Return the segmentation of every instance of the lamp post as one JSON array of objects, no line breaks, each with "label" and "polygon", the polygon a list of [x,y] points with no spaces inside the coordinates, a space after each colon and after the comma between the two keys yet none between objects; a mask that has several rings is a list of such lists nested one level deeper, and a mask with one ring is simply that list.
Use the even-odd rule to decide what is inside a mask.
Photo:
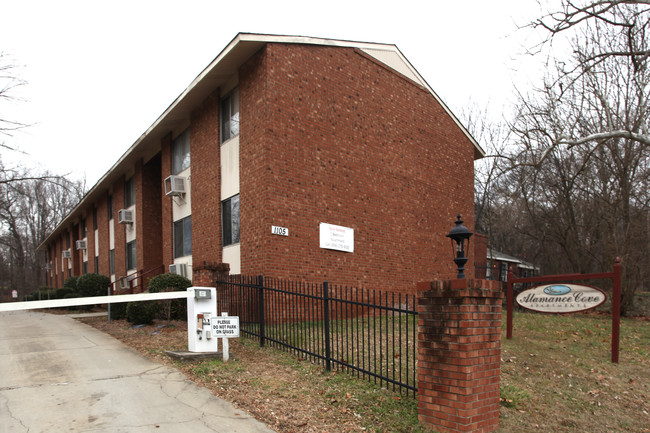
[{"label": "lamp post", "polygon": [[473,233],[469,231],[469,229],[463,225],[463,221],[459,213],[457,216],[456,226],[452,228],[447,236],[451,239],[452,247],[454,251],[454,257],[453,261],[456,263],[458,272],[457,279],[465,279],[464,266],[468,260],[467,254],[469,246],[469,239]]}]

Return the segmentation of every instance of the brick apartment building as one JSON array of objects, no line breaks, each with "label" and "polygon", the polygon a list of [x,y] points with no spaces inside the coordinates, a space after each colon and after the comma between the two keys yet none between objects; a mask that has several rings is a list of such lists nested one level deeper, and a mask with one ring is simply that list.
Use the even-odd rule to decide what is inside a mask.
[{"label": "brick apartment building", "polygon": [[304,37],[239,34],[122,156],[38,248],[46,252],[48,285],[61,288],[66,278],[94,271],[118,281],[129,275],[143,281],[146,277],[172,269],[189,277],[204,268],[228,262],[231,274],[264,275],[312,282],[331,281],[336,283],[373,288],[412,290],[416,282],[455,276],[449,239],[445,238],[460,212],[468,228],[473,228],[473,161],[483,155],[478,144],[395,46]]}]

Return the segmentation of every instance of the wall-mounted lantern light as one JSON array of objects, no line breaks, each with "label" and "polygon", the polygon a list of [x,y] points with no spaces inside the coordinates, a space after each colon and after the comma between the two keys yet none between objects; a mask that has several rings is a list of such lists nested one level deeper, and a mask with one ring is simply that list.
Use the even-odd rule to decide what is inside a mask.
[{"label": "wall-mounted lantern light", "polygon": [[452,247],[454,251],[454,257],[453,261],[457,264],[458,272],[457,279],[465,279],[464,269],[465,270],[464,266],[468,260],[467,254],[469,250],[469,239],[473,233],[469,231],[469,229],[463,225],[463,221],[459,213],[457,216],[456,226],[452,228],[447,236],[451,239]]}]

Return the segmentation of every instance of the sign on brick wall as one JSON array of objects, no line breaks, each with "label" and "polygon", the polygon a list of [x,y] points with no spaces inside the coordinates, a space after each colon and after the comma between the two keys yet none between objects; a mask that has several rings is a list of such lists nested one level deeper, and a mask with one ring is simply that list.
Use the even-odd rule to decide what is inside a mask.
[{"label": "sign on brick wall", "polygon": [[351,253],[354,252],[354,229],[325,223],[320,223],[320,248],[342,251]]}]

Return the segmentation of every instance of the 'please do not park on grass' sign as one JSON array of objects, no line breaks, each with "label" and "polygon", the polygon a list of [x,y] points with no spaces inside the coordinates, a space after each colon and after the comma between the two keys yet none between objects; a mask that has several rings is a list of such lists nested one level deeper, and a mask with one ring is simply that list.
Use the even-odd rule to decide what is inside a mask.
[{"label": "'please do not park on grass' sign", "polygon": [[572,313],[592,309],[604,303],[607,297],[605,293],[599,289],[591,286],[572,284],[548,284],[534,287],[523,291],[517,295],[516,300],[519,305],[524,308],[539,312],[548,313]]}]

